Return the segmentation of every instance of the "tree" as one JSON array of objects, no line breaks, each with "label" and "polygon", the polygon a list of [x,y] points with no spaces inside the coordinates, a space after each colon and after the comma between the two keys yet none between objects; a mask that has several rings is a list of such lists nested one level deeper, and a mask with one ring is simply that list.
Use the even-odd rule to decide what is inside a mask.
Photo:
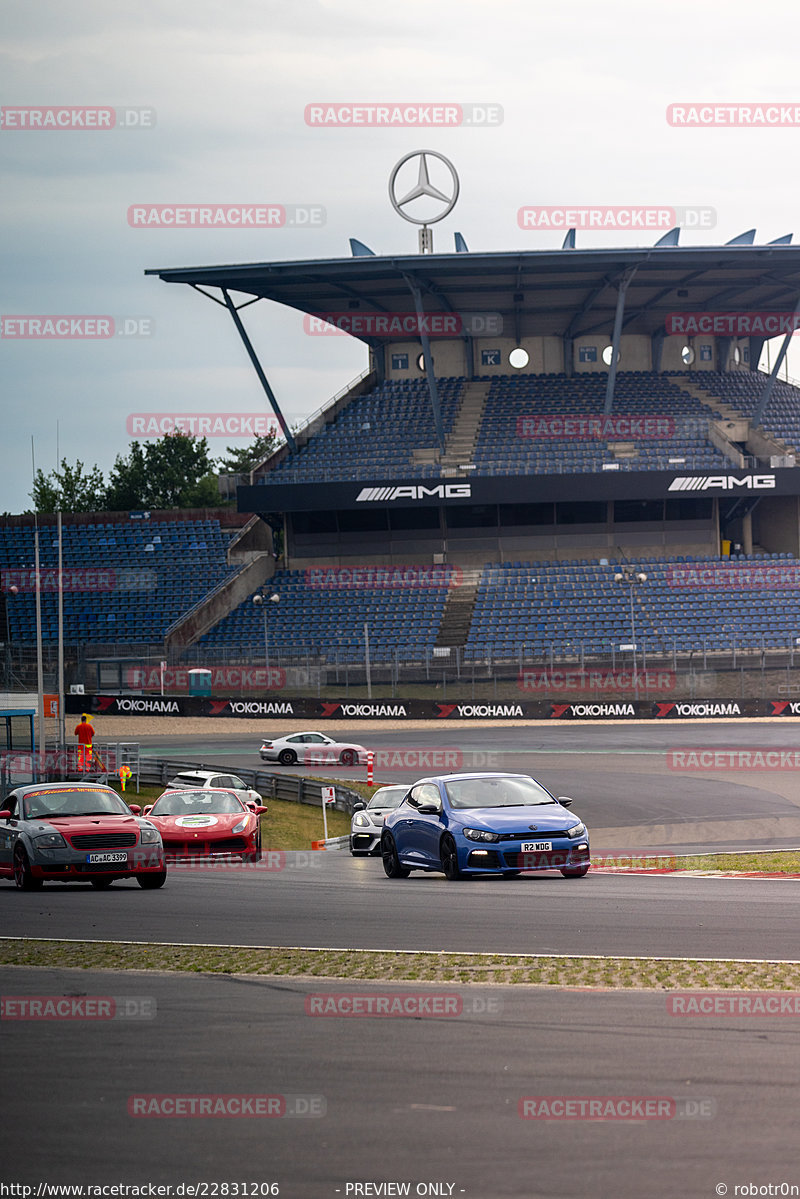
[{"label": "tree", "polygon": [[244,447],[225,447],[228,457],[218,459],[218,466],[220,473],[231,474],[248,474],[267,457],[273,453],[277,446],[278,436],[273,430],[265,434],[256,436]]},{"label": "tree", "polygon": [[33,487],[30,493],[36,511],[40,513],[54,513],[59,510],[68,513],[96,511],[103,508],[105,496],[105,481],[102,473],[96,465],[88,472],[84,474],[84,465],[79,459],[73,468],[64,457],[61,461],[61,471],[53,470],[46,476],[40,468],[36,473]]},{"label": "tree", "polygon": [[161,509],[220,506],[220,499],[207,439],[176,432],[145,444],[133,440],[127,458],[118,455],[110,475],[105,501],[109,510]]}]

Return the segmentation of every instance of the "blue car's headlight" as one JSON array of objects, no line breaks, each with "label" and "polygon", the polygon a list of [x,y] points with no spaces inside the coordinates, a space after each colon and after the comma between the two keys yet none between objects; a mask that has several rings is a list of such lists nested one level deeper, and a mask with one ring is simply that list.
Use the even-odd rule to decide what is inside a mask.
[{"label": "blue car's headlight", "polygon": [[588,835],[585,825],[582,822],[566,830],[566,834],[568,838],[573,839]]},{"label": "blue car's headlight", "polygon": [[474,841],[493,842],[499,841],[499,835],[495,833],[478,829],[466,828],[463,831],[464,836],[469,839]]},{"label": "blue car's headlight", "polygon": [[60,848],[66,846],[66,842],[63,836],[57,832],[35,836],[32,841],[39,849],[52,848]]},{"label": "blue car's headlight", "polygon": [[140,828],[140,843],[147,844],[157,843],[160,839],[160,835],[157,829],[151,826],[145,826]]}]

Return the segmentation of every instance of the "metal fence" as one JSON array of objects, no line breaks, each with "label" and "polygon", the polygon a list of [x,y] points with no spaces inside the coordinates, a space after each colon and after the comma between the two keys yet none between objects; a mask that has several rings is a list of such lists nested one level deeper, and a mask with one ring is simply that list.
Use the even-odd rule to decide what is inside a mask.
[{"label": "metal fence", "polygon": [[[778,637],[767,631],[722,630],[718,635],[694,638],[689,647],[667,637],[639,637],[634,648],[620,640],[609,641],[605,650],[574,639],[519,643],[512,654],[491,646],[476,656],[459,647],[429,648],[423,652],[399,647],[389,654],[372,651],[368,659],[363,644],[297,647],[291,652],[271,645],[268,676],[263,654],[240,649],[175,648],[114,643],[65,647],[65,689],[80,683],[88,694],[161,694],[161,662],[165,662],[164,695],[189,694],[188,670],[201,666],[212,670],[212,694],[228,698],[274,695],[330,697],[427,695],[439,698],[484,698],[537,693],[541,698],[564,693],[592,699],[622,691],[645,698],[667,691],[686,698],[800,696],[800,637]],[[36,691],[36,654],[32,646],[16,646],[0,659],[0,691]],[[44,649],[44,691],[57,690],[55,648]]]},{"label": "metal fence", "polygon": [[[196,761],[141,757],[138,743],[105,742],[95,741],[93,748],[93,759],[88,768],[74,745],[49,744],[44,753],[0,752],[0,794],[4,795],[13,788],[32,781],[46,782],[70,779],[105,782],[117,781],[120,766],[129,765],[131,776],[126,788],[126,795],[129,800],[138,793],[141,785],[166,786],[170,780],[183,771],[220,770],[220,766]],[[298,803],[322,808],[322,787],[334,785],[335,799],[327,808],[350,813],[355,802],[363,800],[363,795],[337,782],[332,783],[286,773],[275,773],[259,769],[237,768],[237,774],[247,785],[267,799]]]}]

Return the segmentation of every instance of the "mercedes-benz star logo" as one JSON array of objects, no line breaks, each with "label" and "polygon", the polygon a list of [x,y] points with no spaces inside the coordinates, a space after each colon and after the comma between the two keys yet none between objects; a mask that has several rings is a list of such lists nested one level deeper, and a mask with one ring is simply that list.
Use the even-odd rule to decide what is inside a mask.
[{"label": "mercedes-benz star logo", "polygon": [[538,826],[534,824],[529,826],[530,831],[536,831],[538,830]]},{"label": "mercedes-benz star logo", "polygon": [[[458,198],[460,187],[458,175],[452,163],[443,155],[434,151],[427,150],[412,152],[403,157],[394,167],[390,176],[389,187],[390,200],[396,212],[405,219],[419,225],[430,225],[443,219],[453,208]],[[419,158],[418,183],[401,198],[396,195],[395,186],[398,173],[408,160]],[[430,182],[427,158],[430,156],[443,162],[450,173],[453,193],[449,196]],[[423,197],[429,197],[443,202],[445,207],[439,214],[422,219],[411,215],[403,210],[405,206]]]}]

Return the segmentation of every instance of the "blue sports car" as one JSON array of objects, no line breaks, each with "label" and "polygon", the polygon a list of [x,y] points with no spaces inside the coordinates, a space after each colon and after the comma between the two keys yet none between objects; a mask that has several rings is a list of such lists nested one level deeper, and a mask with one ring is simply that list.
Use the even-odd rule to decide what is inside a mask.
[{"label": "blue sports car", "polygon": [[450,881],[472,874],[499,873],[513,878],[523,871],[559,869],[564,877],[584,877],[590,866],[589,836],[585,825],[566,810],[572,801],[565,797],[557,799],[530,776],[482,773],[469,775],[452,775],[421,779],[410,788],[401,804],[386,816],[381,841],[381,850],[385,874],[390,878],[407,878],[411,870],[442,871]]}]

